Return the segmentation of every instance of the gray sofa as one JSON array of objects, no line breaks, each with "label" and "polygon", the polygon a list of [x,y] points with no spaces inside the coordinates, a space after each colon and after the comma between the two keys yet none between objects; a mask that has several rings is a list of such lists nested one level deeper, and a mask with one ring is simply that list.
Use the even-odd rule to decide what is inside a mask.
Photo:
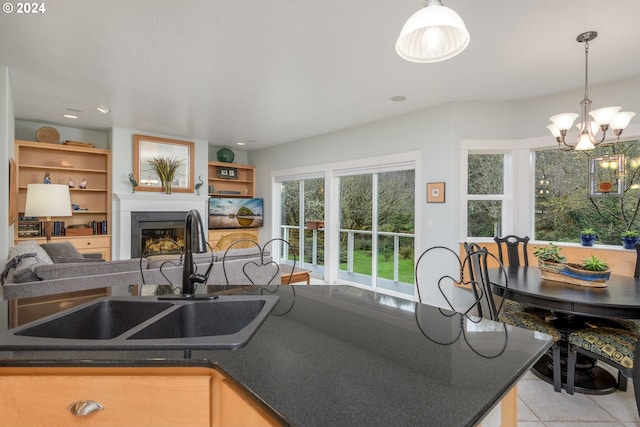
[{"label": "gray sofa", "polygon": [[[180,255],[159,255],[128,260],[104,261],[79,254],[71,244],[67,242],[39,246],[34,242],[25,242],[15,246],[10,252],[10,260],[17,256],[26,254],[15,267],[11,268],[2,288],[2,297],[6,300],[35,297],[119,285],[170,285],[180,288],[182,279],[182,267],[180,263]],[[255,248],[235,249],[225,252],[194,254],[194,259],[199,273],[205,273],[213,259],[214,263],[207,283],[210,292],[227,284],[234,285],[244,285],[249,284],[266,285],[280,282],[277,266],[267,251],[262,254],[257,246]]]}]

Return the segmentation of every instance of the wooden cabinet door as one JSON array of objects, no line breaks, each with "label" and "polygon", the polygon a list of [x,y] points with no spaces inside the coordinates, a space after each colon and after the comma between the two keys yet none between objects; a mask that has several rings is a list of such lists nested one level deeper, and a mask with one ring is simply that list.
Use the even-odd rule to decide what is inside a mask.
[{"label": "wooden cabinet door", "polygon": [[[0,367],[0,425],[16,427],[87,426],[91,427],[112,426],[162,427],[167,426],[261,427],[282,425],[278,418],[232,380],[228,379],[217,370],[203,367],[34,367]],[[85,416],[74,415],[67,407],[79,401],[93,401],[103,408]]]},{"label": "wooden cabinet door", "polygon": [[[185,375],[186,372],[156,371],[152,368],[141,369],[133,368],[108,368],[88,370],[83,368],[51,368],[47,370],[36,370],[36,374],[29,374],[33,369],[22,370],[22,374],[5,375],[5,369],[0,370],[0,424],[17,427],[60,426],[151,426],[155,427],[170,426],[210,426],[211,383],[213,379],[208,371],[195,375]],[[74,415],[67,409],[69,405],[82,400],[98,402],[104,409],[85,416]]]}]

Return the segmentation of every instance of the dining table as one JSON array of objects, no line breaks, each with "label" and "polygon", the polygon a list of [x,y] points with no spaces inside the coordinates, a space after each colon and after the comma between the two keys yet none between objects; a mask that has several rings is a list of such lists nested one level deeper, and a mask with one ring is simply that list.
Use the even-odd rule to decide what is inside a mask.
[{"label": "dining table", "polygon": [[[545,279],[541,278],[541,270],[534,266],[520,266],[489,269],[489,276],[496,295],[530,306],[548,310],[552,313],[551,323],[560,331],[561,368],[563,388],[566,383],[566,360],[568,352],[568,336],[571,332],[588,327],[590,323],[596,323],[603,319],[619,318],[630,319],[640,319],[640,279],[632,277],[612,274],[604,287],[592,287]],[[617,390],[617,379],[608,371],[597,365],[597,361],[580,353],[575,378],[576,392],[588,394],[608,394]],[[552,384],[552,360],[550,355],[545,355],[532,368],[533,374]]]}]

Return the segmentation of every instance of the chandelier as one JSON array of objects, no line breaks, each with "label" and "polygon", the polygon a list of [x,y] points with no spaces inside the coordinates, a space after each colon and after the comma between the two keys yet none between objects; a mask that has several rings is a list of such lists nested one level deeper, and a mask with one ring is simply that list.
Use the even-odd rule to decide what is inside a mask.
[{"label": "chandelier", "polygon": [[[576,40],[581,43],[585,43],[585,76],[584,99],[580,102],[581,108],[581,114],[571,113],[562,113],[550,117],[552,124],[547,126],[563,151],[578,150],[590,150],[598,146],[612,145],[618,142],[621,134],[635,114],[634,112],[619,112],[621,106],[614,106],[601,108],[591,111],[592,102],[588,96],[588,56],[589,42],[597,37],[597,31],[588,31],[577,36]],[[569,130],[578,116],[580,116],[580,122],[576,125],[579,133],[576,143],[572,144],[566,142],[565,138]],[[616,141],[604,143],[608,128],[612,128]],[[600,139],[595,138],[599,131],[602,133]]]},{"label": "chandelier", "polygon": [[396,42],[396,51],[400,57],[411,62],[422,63],[429,63],[442,61],[454,57],[463,51],[469,43],[470,36],[461,17],[453,10],[443,5],[441,0],[424,0],[424,7],[416,12],[406,21]]}]

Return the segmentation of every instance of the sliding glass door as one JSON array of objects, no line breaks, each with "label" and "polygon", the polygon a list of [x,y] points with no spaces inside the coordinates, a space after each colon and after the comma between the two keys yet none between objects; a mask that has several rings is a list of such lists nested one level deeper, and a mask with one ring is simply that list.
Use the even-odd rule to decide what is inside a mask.
[{"label": "sliding glass door", "polygon": [[[293,260],[294,254],[290,252],[294,249],[298,265],[302,268],[312,270],[314,277],[324,278],[324,205],[324,178],[307,178],[281,181],[281,222],[281,237],[290,243],[289,252],[284,259]],[[283,250],[287,250],[286,246]]]},{"label": "sliding glass door", "polygon": [[413,169],[340,176],[340,193],[340,262],[339,279],[379,290],[413,296],[413,269],[414,249],[415,173]]},{"label": "sliding glass door", "polygon": [[416,153],[405,153],[371,160],[355,161],[317,167],[305,174],[298,168],[291,174],[282,173],[274,178],[275,190],[274,214],[279,220],[279,236],[290,243],[290,250],[281,254],[277,261],[291,263],[295,255],[299,267],[313,271],[311,277],[332,284],[349,284],[399,296],[413,298],[415,289],[413,276],[414,272],[416,192]]}]

